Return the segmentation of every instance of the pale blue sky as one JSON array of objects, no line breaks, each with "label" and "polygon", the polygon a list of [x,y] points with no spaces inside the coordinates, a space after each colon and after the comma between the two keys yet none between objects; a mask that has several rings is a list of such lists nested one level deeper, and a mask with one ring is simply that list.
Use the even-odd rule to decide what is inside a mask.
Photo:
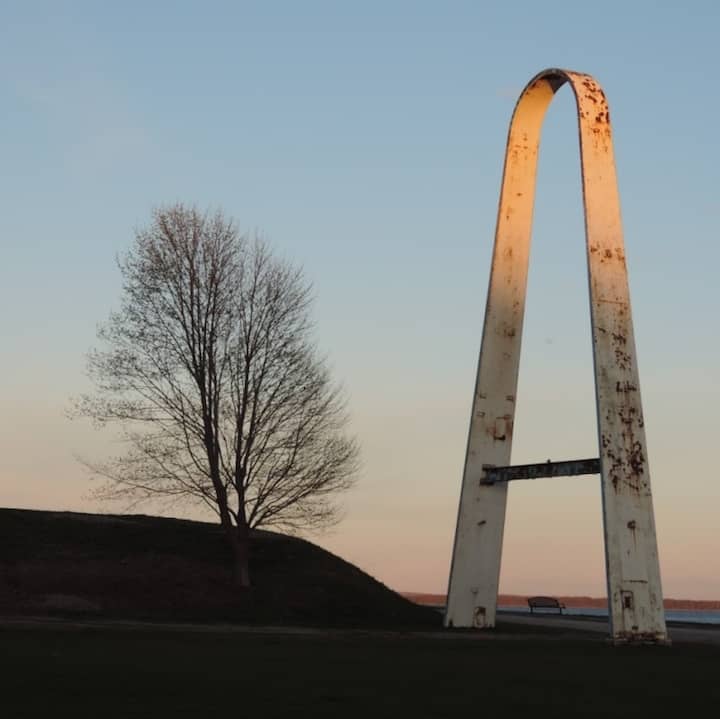
[{"label": "pale blue sky", "polygon": [[[552,65],[593,73],[603,85],[611,103],[662,563],[667,595],[720,597],[720,498],[714,453],[720,400],[717,285],[720,163],[717,41],[720,13],[714,2],[312,2],[16,2],[0,1],[0,174],[2,262],[0,266],[0,398],[0,505],[95,510],[85,498],[89,484],[72,453],[100,452],[105,445],[89,430],[62,418],[69,396],[85,389],[83,354],[94,341],[95,326],[119,300],[119,277],[113,261],[155,205],[178,200],[222,207],[246,229],[260,228],[280,251],[303,265],[316,287],[319,340],[351,396],[353,427],[364,447],[364,480],[347,500],[347,520],[319,541],[399,589],[441,591],[445,587],[483,311],[507,125],[516,96],[533,73]],[[543,142],[514,461],[591,456],[596,450],[586,281],[576,135],[570,91],[561,91],[548,114]],[[551,480],[511,489],[502,586],[506,591],[604,593],[599,490],[596,480]]]}]

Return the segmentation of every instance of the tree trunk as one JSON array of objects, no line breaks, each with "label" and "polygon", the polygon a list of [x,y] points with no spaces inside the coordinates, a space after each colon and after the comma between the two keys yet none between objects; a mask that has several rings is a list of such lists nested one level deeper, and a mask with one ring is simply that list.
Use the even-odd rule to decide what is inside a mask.
[{"label": "tree trunk", "polygon": [[215,483],[221,524],[224,530],[226,538],[231,548],[233,565],[233,578],[236,588],[246,588],[250,587],[249,564],[249,527],[243,510],[237,515],[237,526],[233,525],[228,505],[226,491],[218,479]]},{"label": "tree trunk", "polygon": [[246,523],[243,523],[232,530],[232,540],[231,542],[234,556],[233,573],[235,586],[239,588],[247,588],[250,586],[249,563],[249,529]]}]

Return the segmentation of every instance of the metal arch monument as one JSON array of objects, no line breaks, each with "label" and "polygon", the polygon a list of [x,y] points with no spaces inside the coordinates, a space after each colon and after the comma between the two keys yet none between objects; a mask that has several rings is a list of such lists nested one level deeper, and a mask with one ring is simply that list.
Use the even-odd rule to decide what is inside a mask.
[{"label": "metal arch monument", "polygon": [[[614,643],[641,642],[667,643],[667,639],[645,437],[609,112],[604,92],[590,75],[559,69],[548,69],[535,76],[521,93],[511,121],[507,145],[492,264],[451,567],[445,622],[446,626],[486,628],[495,624],[508,481],[546,476],[600,473],[601,481],[607,582],[611,633]],[[567,82],[572,87],[577,105],[588,267],[599,452],[599,459],[510,466],[512,437],[526,291],[538,151],[543,118],[556,91]]]}]

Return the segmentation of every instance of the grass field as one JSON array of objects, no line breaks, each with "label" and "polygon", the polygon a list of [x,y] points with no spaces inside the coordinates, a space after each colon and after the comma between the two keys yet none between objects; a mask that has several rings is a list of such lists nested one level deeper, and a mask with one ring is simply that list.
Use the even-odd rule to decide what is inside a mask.
[{"label": "grass field", "polygon": [[645,717],[654,712],[715,712],[720,701],[720,652],[714,647],[676,646],[670,649],[645,647],[615,649],[599,641],[524,639],[484,640],[382,633],[309,635],[172,631],[156,629],[89,629],[81,630],[6,628],[0,630],[0,679],[3,717],[96,717],[104,719],[135,717],[399,717],[446,717],[482,715],[489,710],[502,710],[502,717]]},{"label": "grass field", "polygon": [[[238,719],[305,718],[496,717],[628,717],[705,712],[714,716],[720,703],[720,649],[716,646],[641,647],[614,649],[586,630],[569,632],[559,626],[508,624],[489,639],[440,632],[440,613],[412,604],[354,566],[308,542],[275,534],[255,533],[251,546],[252,589],[240,593],[232,586],[223,536],[215,525],[151,517],[0,510],[0,647],[0,719],[72,717],[76,719],[220,717]],[[318,627],[322,630],[235,630],[139,625],[137,620]],[[378,631],[404,628],[425,633]]]}]

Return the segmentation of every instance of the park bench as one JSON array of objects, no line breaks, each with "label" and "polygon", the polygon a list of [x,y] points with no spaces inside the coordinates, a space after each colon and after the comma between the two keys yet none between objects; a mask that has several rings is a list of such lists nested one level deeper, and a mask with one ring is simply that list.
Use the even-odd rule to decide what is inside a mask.
[{"label": "park bench", "polygon": [[560,600],[553,597],[541,596],[536,596],[527,598],[528,605],[532,614],[535,609],[557,609],[561,615],[566,606],[558,601]]}]

